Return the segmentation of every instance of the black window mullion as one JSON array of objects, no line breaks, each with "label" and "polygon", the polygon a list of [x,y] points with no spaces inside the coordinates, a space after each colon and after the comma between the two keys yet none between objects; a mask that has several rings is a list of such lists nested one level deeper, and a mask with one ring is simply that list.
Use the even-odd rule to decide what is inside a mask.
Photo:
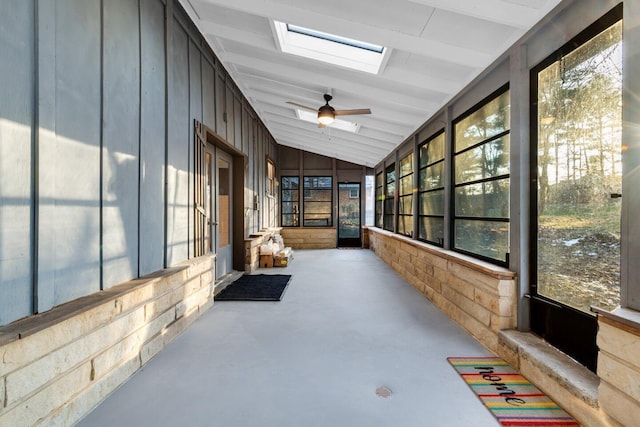
[{"label": "black window mullion", "polygon": [[[438,215],[422,212],[423,199],[426,194],[443,192],[445,188],[445,181],[441,179],[443,185],[433,188],[428,188],[421,180],[424,173],[425,176],[429,170],[440,164],[444,164],[445,158],[446,143],[444,130],[441,130],[419,145],[417,151],[418,155],[417,164],[421,165],[422,161],[423,150],[426,150],[424,155],[428,155],[430,144],[443,143],[443,148],[442,157],[439,157],[427,163],[419,167],[417,176],[418,186],[417,196],[415,200],[417,216],[417,239],[432,244],[442,247],[444,243],[444,237],[445,233],[444,228],[444,206],[441,206],[442,215]],[[440,228],[434,236],[432,232]],[[440,223],[440,227],[434,228],[437,223]],[[442,141],[437,140],[441,137]],[[444,167],[442,172],[444,173]]]},{"label": "black window mullion", "polygon": [[[333,226],[333,178],[329,176],[305,176],[303,179],[303,216],[302,225],[305,227],[324,227]],[[326,205],[326,209],[321,208]]]},{"label": "black window mullion", "polygon": [[[481,184],[510,180],[510,174],[503,174],[460,183],[456,183],[456,159],[468,152],[492,143],[510,134],[510,127],[460,150],[455,152],[455,147],[458,142],[457,125],[489,104],[508,93],[508,85],[505,86],[484,99],[470,110],[454,121],[452,128],[453,132],[453,157],[451,183],[453,189],[451,193],[452,209],[450,215],[453,220],[451,224],[452,248],[457,251],[497,264],[507,266],[509,253],[508,244],[508,228],[507,226],[506,251],[503,255],[501,251],[505,244],[504,237],[505,230],[498,227],[490,227],[490,224],[509,224],[510,217],[457,215],[456,196],[457,190]],[[489,214],[496,208],[483,203],[478,210],[483,214]],[[477,123],[474,119],[467,129],[485,122],[489,116],[480,116]],[[473,195],[468,195],[470,201],[468,206],[473,206]],[[509,114],[509,109],[503,114]]]},{"label": "black window mullion", "polygon": [[[280,195],[281,226],[286,227],[300,227],[300,181],[298,176],[281,176]],[[290,205],[291,209],[284,209]]]},{"label": "black window mullion", "polygon": [[502,174],[504,175],[499,175],[492,177],[485,178],[480,180],[468,181],[454,185],[454,188],[458,188],[473,185],[478,184],[505,179],[509,179],[510,178],[510,174]]},{"label": "black window mullion", "polygon": [[471,146],[465,148],[459,151],[454,153],[454,156],[456,156],[472,150],[504,137],[505,136],[510,134],[510,129],[509,129],[491,137],[481,141]]}]

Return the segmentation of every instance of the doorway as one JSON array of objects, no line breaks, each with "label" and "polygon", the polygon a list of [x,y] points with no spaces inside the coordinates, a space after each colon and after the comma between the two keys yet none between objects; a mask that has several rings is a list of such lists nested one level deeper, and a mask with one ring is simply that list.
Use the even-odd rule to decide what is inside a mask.
[{"label": "doorway", "polygon": [[212,230],[212,234],[214,238],[216,258],[216,279],[233,272],[233,248],[232,239],[233,223],[232,208],[233,204],[232,195],[232,157],[227,153],[218,148],[215,148],[215,182],[213,198],[215,201],[214,218]]},{"label": "doorway", "polygon": [[594,306],[611,310],[620,304],[620,238],[622,166],[622,142],[621,137],[622,115],[622,7],[617,7],[545,61],[532,70],[532,123],[538,124],[532,130],[531,247],[531,330],[595,372],[597,361],[597,318],[589,309]]},{"label": "doorway", "polygon": [[361,234],[361,183],[339,183],[338,186],[338,247],[362,247]]}]

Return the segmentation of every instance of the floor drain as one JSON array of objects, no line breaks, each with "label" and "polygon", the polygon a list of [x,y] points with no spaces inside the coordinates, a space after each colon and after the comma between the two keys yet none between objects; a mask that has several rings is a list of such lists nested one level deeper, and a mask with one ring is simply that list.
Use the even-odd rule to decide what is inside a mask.
[{"label": "floor drain", "polygon": [[381,397],[386,398],[390,397],[392,395],[392,391],[389,388],[385,387],[378,387],[376,390],[376,394]]}]

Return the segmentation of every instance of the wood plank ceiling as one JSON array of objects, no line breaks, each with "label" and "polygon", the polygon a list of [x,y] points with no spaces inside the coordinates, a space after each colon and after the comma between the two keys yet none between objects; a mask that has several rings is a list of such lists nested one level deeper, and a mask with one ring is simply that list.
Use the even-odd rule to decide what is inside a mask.
[{"label": "wood plank ceiling", "polygon": [[[561,1],[556,0],[233,0],[180,0],[215,52],[279,144],[285,145],[371,167],[376,165]],[[387,49],[382,67],[376,75],[282,52],[277,41],[274,20],[383,46]],[[349,116],[343,117],[361,126],[356,134],[331,127],[322,128],[298,118],[295,109],[287,101],[315,107],[323,105],[325,92],[333,95],[332,106],[337,109],[371,108],[372,115]]]}]

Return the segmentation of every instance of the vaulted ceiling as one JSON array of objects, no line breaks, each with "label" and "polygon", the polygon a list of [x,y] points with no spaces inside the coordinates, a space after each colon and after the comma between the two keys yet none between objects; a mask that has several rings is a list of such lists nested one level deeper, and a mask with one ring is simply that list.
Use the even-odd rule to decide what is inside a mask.
[{"label": "vaulted ceiling", "polygon": [[[553,8],[561,0],[180,0],[213,49],[278,143],[285,145],[371,167],[378,163]],[[382,68],[376,75],[282,52],[276,35],[274,20],[386,47]],[[300,120],[289,101],[313,107],[321,107],[325,92],[333,95],[332,106],[337,109],[371,108],[373,114],[343,117],[360,125],[357,134],[332,127],[320,128],[316,124]]]}]

